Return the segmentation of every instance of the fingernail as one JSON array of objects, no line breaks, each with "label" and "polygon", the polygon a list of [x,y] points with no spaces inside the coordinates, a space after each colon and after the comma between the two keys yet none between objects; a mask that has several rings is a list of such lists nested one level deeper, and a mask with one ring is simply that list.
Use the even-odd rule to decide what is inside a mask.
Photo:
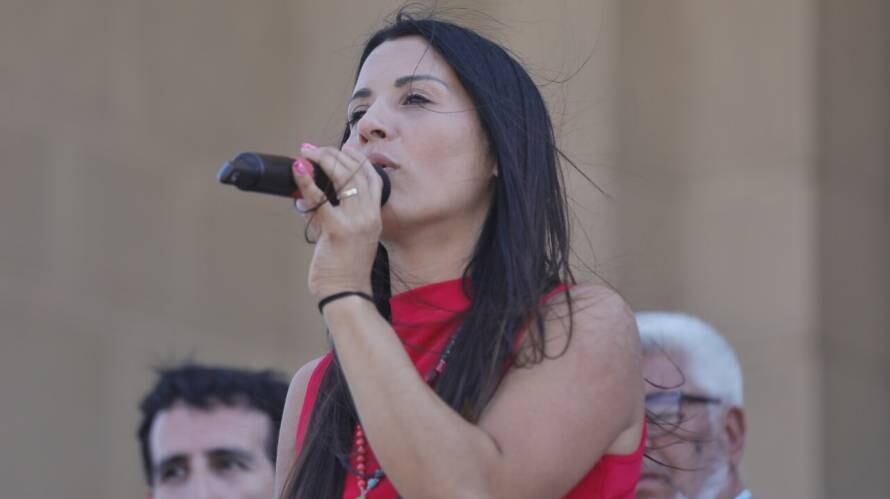
[{"label": "fingernail", "polygon": [[296,210],[302,213],[306,212],[307,210],[307,205],[305,201],[301,198],[295,201],[295,206]]},{"label": "fingernail", "polygon": [[301,148],[309,151],[313,151],[317,149],[318,148],[314,145],[310,143],[303,143],[301,147]]},{"label": "fingernail", "polygon": [[313,167],[310,162],[303,158],[299,158],[294,161],[292,167],[297,175],[304,176],[308,175],[312,173]]}]

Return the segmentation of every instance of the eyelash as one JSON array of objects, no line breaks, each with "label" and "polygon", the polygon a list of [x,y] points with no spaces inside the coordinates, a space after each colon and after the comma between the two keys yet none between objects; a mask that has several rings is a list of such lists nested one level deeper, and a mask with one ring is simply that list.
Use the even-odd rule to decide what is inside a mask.
[{"label": "eyelash", "polygon": [[236,467],[243,470],[247,469],[246,464],[242,461],[237,459],[232,458],[222,459],[214,465],[219,468],[223,467],[220,465],[225,465],[226,468],[234,468]]},{"label": "eyelash", "polygon": [[159,474],[159,480],[162,482],[166,482],[176,478],[180,478],[180,472],[183,473],[185,472],[185,466],[181,465],[176,465],[167,467],[161,470]]},{"label": "eyelash", "polygon": [[[430,103],[431,101],[423,95],[416,93],[410,93],[404,98],[403,105],[422,105]],[[355,125],[364,115],[366,111],[365,109],[360,109],[352,112],[348,117],[347,124],[350,128],[355,126]]]}]

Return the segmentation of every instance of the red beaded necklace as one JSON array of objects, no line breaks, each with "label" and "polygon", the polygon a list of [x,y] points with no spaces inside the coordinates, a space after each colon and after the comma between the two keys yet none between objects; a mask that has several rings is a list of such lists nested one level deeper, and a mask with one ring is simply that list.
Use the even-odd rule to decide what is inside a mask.
[{"label": "red beaded necklace", "polygon": [[[367,495],[386,477],[385,472],[380,467],[371,474],[367,474],[367,452],[368,446],[364,435],[364,431],[360,423],[355,425],[353,444],[353,453],[355,465],[348,470],[356,477],[360,495],[356,499],[367,499]],[[444,371],[447,364],[447,359],[450,354],[456,339],[457,335],[452,334],[435,367],[426,375],[425,380],[432,387]]]}]

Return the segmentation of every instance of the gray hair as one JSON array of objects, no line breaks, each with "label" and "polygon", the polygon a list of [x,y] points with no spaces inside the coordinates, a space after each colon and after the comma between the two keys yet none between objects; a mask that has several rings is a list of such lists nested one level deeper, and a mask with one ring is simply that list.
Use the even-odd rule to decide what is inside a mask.
[{"label": "gray hair", "polygon": [[684,376],[706,391],[707,395],[719,397],[727,404],[742,407],[743,403],[743,380],[738,358],[729,343],[711,326],[700,319],[683,313],[667,312],[642,312],[635,314],[640,334],[643,353],[648,354],[660,351],[684,355],[687,362]]}]

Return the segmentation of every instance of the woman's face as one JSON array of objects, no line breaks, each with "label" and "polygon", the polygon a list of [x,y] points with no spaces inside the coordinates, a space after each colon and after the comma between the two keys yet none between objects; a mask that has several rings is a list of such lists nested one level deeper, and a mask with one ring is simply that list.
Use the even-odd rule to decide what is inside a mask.
[{"label": "woman's face", "polygon": [[464,224],[471,229],[480,227],[491,201],[491,180],[494,174],[494,163],[489,158],[487,143],[472,101],[448,64],[421,37],[406,37],[382,43],[368,57],[362,67],[347,109],[350,131],[347,144],[363,152],[373,163],[385,166],[391,180],[391,197],[383,211],[384,241],[418,228],[434,226],[464,230]]}]

